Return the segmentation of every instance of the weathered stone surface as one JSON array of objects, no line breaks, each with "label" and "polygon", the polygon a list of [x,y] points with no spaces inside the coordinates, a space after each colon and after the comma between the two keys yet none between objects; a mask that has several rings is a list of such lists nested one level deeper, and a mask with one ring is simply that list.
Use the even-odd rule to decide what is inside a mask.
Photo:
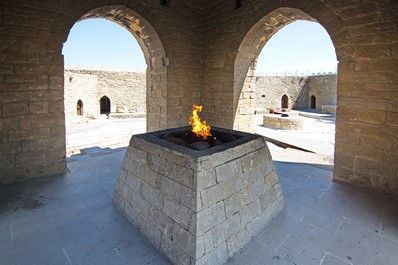
[{"label": "weathered stone surface", "polygon": [[296,116],[282,117],[281,115],[271,114],[267,114],[263,115],[263,125],[269,127],[278,129],[291,130],[298,130],[302,128],[304,124],[303,118]]},{"label": "weathered stone surface", "polygon": [[[222,264],[251,238],[261,231],[283,208],[283,198],[277,175],[266,143],[262,137],[248,134],[239,133],[244,141],[235,140],[237,145],[230,148],[205,153],[209,151],[196,151],[155,137],[163,132],[133,136],[125,156],[117,183],[114,201],[122,212],[143,231],[154,245],[158,247],[176,264]],[[178,161],[175,156],[184,158],[184,163],[175,163],[167,159]],[[159,150],[155,150],[156,143]]]}]

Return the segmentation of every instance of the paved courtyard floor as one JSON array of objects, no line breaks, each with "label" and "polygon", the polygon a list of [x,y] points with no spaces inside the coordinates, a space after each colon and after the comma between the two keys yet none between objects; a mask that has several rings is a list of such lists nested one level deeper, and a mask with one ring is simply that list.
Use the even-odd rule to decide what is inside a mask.
[{"label": "paved courtyard floor", "polygon": [[[158,252],[126,218],[116,210],[112,202],[115,184],[126,147],[98,147],[87,149],[84,156],[71,156],[68,165],[69,173],[56,178],[32,181],[0,188],[0,265],[113,265],[142,264],[163,265],[170,264],[164,256]],[[291,265],[295,264],[310,265],[398,265],[398,199],[391,198],[355,189],[332,182],[332,166],[327,155],[300,151],[288,148],[284,149],[269,143],[271,152],[283,190],[285,205],[283,212],[226,263],[226,265],[268,265],[276,264]]]}]

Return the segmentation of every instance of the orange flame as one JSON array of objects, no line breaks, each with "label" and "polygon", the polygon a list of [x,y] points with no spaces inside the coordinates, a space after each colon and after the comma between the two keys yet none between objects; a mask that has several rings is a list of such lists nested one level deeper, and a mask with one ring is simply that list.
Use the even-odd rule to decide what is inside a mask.
[{"label": "orange flame", "polygon": [[212,128],[208,125],[207,125],[205,120],[204,119],[202,123],[200,118],[197,113],[202,111],[202,106],[200,106],[193,104],[192,107],[192,114],[189,120],[191,122],[189,122],[192,126],[192,132],[193,132],[199,137],[203,137],[204,140],[206,140],[208,136],[211,136],[210,129]]}]

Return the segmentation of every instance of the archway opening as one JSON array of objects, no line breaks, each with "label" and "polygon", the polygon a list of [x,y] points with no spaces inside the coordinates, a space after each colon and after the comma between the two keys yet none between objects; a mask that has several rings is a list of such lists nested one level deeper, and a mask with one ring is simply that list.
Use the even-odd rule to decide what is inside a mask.
[{"label": "archway opening", "polygon": [[[65,62],[65,76],[64,81],[65,103],[66,140],[67,156],[79,153],[83,149],[95,146],[108,147],[114,148],[127,145],[132,134],[166,128],[167,119],[163,116],[168,115],[164,108],[166,99],[162,97],[166,86],[167,65],[158,62],[167,62],[163,45],[157,33],[146,19],[134,11],[124,6],[114,5],[95,8],[80,17],[70,30],[62,51]],[[76,118],[77,107],[76,103],[78,99],[84,102],[84,112],[83,119],[73,119],[73,114]],[[105,120],[101,114],[109,114]]]},{"label": "archway opening", "polygon": [[285,94],[284,94],[281,99],[281,108],[286,109],[290,108],[289,107],[289,99],[287,95]]},{"label": "archway opening", "polygon": [[77,115],[82,116],[83,114],[83,102],[79,99],[77,103]]},{"label": "archway opening", "polygon": [[101,96],[100,103],[100,114],[108,114],[106,115],[110,114],[111,110],[111,102],[109,98],[107,96],[103,96],[102,98]]},{"label": "archway opening", "polygon": [[[322,104],[329,105],[336,105],[337,97],[337,63],[335,49],[329,35],[323,27],[312,17],[300,10],[292,8],[279,8],[259,20],[247,33],[240,44],[235,61],[234,86],[236,109],[234,127],[239,129],[239,120],[245,120],[240,113],[240,108],[248,108],[248,100],[237,97],[246,92],[245,88],[249,87],[255,95],[255,100],[252,100],[251,106],[257,115],[253,115],[254,132],[265,136],[270,139],[274,137],[275,142],[284,146],[295,146],[299,149],[321,154],[325,156],[325,162],[332,168],[334,149],[335,116],[331,115],[329,119],[321,119],[313,117],[301,116],[299,112],[313,113],[310,109],[310,95],[314,92],[310,89],[324,89],[321,94],[326,91],[332,100]],[[296,131],[290,130],[279,130],[268,127],[264,123],[263,115],[281,115],[280,111],[287,112],[282,115],[290,118],[285,121],[295,119],[312,119],[310,123],[305,122],[303,127]],[[329,48],[327,56],[331,59],[331,64],[324,63],[315,51],[321,50],[317,38],[326,38]],[[284,31],[288,31],[287,37],[281,42],[275,41]],[[274,52],[270,52],[268,48],[274,45],[285,49]],[[304,55],[298,62],[290,61],[295,54]],[[273,63],[272,56],[262,60],[264,54],[273,56],[280,64]],[[289,133],[303,138],[295,143],[289,141],[295,137]],[[301,24],[307,24],[312,27],[318,27],[315,31],[307,28]],[[325,89],[325,82],[331,82],[329,88]],[[318,36],[308,36],[308,33],[318,33]],[[321,100],[317,98],[317,105],[321,104]],[[287,48],[282,44],[292,44]],[[313,143],[303,147],[304,143]],[[316,147],[308,150],[308,146]],[[301,26],[301,30],[294,27]],[[273,134],[270,130],[277,130]],[[264,70],[264,65],[269,68]],[[315,58],[309,58],[310,54]]]},{"label": "archway opening", "polygon": [[310,108],[314,110],[316,109],[316,98],[313,94],[310,99]]}]

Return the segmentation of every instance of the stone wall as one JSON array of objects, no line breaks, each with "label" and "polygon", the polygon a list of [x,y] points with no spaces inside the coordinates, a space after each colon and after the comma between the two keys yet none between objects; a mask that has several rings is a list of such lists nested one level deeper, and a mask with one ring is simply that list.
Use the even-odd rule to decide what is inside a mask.
[{"label": "stone wall", "polygon": [[289,100],[288,105],[288,109],[294,109],[298,110],[311,108],[311,101],[310,99],[313,94],[316,98],[316,109],[322,112],[322,105],[336,105],[337,101],[337,75],[322,75],[320,76],[307,76],[303,77],[297,76],[258,76],[255,87],[256,89],[256,109],[277,108],[281,108],[281,100],[283,95],[287,95]]},{"label": "stone wall", "polygon": [[[64,101],[65,107],[65,120],[67,129],[71,124],[81,121],[85,117],[97,117],[98,115],[97,91],[98,83],[98,79],[96,75],[90,75],[72,71],[65,71],[65,78],[64,76],[65,84],[65,97]],[[83,105],[82,115],[78,115],[77,110],[77,104],[80,99],[82,101]]]},{"label": "stone wall", "polygon": [[79,118],[76,111],[76,104],[79,99],[83,101],[84,107],[84,111],[83,116],[88,117],[98,117],[100,114],[100,101],[101,97],[106,96],[111,100],[111,112],[122,113],[146,113],[146,74],[138,72],[118,72],[106,71],[84,70],[72,70],[70,69],[65,71],[65,105],[66,123],[72,122]]},{"label": "stone wall", "polygon": [[288,103],[288,109],[308,109],[309,90],[308,85],[308,81],[309,77],[287,76],[258,76],[256,84],[256,109],[277,108],[281,108],[281,99],[283,95],[287,95],[289,100]]},{"label": "stone wall", "polygon": [[337,75],[325,75],[323,76],[312,76],[308,78],[309,97],[308,98],[307,108],[310,108],[310,97],[315,95],[316,101],[315,105],[316,109],[322,111],[322,106],[328,106],[326,105],[337,106]]},{"label": "stone wall", "polygon": [[[145,113],[146,109],[146,73],[128,72],[98,71],[93,70],[65,70],[65,103],[66,123],[72,122],[79,118],[76,112],[76,104],[80,98],[84,104],[84,117],[97,117],[100,113],[99,101],[102,96],[107,96],[111,101],[111,112],[122,113]],[[239,106],[236,115],[241,117],[235,129],[244,131],[251,127],[253,121],[253,117],[252,113],[253,109],[281,108],[281,99],[283,95],[287,95],[289,100],[288,109],[306,109],[310,108],[310,96],[315,95],[317,99],[317,109],[322,111],[322,105],[336,105],[336,76],[311,76],[307,77],[293,76],[247,76],[245,82],[244,87],[240,95]]]}]

